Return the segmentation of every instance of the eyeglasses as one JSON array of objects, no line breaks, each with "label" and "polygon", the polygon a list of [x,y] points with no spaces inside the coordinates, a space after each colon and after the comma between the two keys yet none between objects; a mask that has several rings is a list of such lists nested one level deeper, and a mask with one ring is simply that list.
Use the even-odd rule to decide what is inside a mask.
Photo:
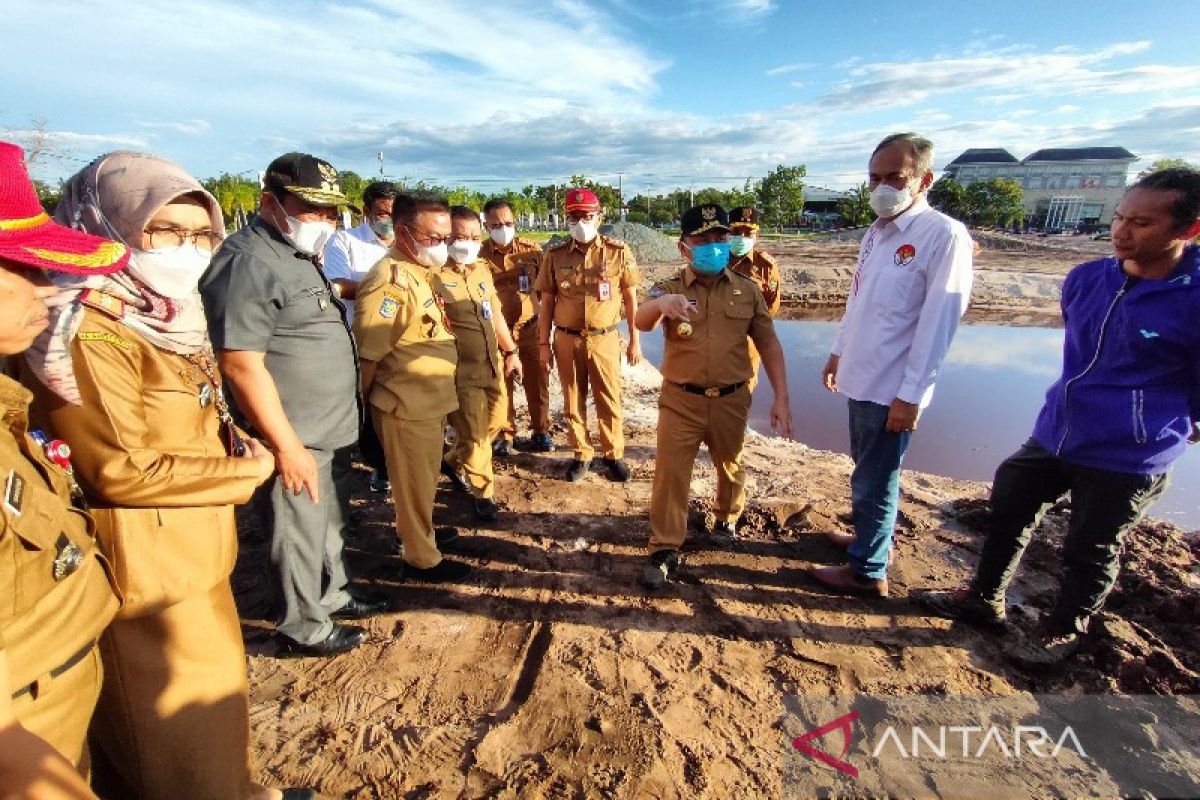
[{"label": "eyeglasses", "polygon": [[197,248],[211,252],[217,247],[221,240],[220,235],[212,230],[194,231],[187,231],[182,229],[168,227],[144,231],[149,238],[150,249],[182,247],[189,241],[193,242]]},{"label": "eyeglasses", "polygon": [[453,240],[453,236],[449,234],[444,236],[421,234],[415,231],[410,230],[410,234],[415,242],[420,245],[430,247],[436,246],[442,244],[450,244]]},{"label": "eyeglasses", "polygon": [[475,235],[459,235],[457,236],[453,235],[447,238],[447,244],[453,244],[461,241],[476,242],[481,242],[481,236],[477,234]]}]

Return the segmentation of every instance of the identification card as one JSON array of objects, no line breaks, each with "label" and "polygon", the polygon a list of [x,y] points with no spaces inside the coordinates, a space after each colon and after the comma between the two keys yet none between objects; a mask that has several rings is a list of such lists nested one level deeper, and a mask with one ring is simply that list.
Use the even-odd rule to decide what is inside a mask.
[{"label": "identification card", "polygon": [[6,482],[3,501],[6,508],[15,515],[19,516],[22,511],[25,487],[25,479],[13,470],[9,474]]},{"label": "identification card", "polygon": [[481,316],[483,320],[492,320],[492,308],[490,299],[483,299],[480,303]]},{"label": "identification card", "polygon": [[528,294],[531,290],[530,280],[528,274],[523,273],[518,276],[518,282],[519,292]]},{"label": "identification card", "polygon": [[605,280],[598,282],[597,286],[598,300],[601,301],[607,301],[611,299],[611,285],[609,281]]}]

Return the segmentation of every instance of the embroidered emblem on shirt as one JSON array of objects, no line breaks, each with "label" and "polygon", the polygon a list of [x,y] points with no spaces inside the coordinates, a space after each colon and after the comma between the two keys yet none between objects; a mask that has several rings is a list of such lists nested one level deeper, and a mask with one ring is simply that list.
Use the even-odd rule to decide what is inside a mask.
[{"label": "embroidered emblem on shirt", "polygon": [[1140,329],[1139,332],[1144,338],[1149,339],[1155,338],[1160,336],[1159,332],[1154,331],[1150,331],[1145,329]]},{"label": "embroidered emblem on shirt", "polygon": [[80,331],[76,337],[81,341],[94,341],[105,342],[116,346],[124,350],[130,350],[134,347],[132,342],[112,333],[96,331]]},{"label": "embroidered emblem on shirt", "polygon": [[906,266],[915,258],[916,250],[914,246],[910,244],[903,244],[895,251],[894,258],[894,263],[898,266]]},{"label": "embroidered emblem on shirt", "polygon": [[387,319],[391,319],[395,317],[399,308],[399,303],[396,298],[385,297],[380,307],[379,312],[380,317]]}]

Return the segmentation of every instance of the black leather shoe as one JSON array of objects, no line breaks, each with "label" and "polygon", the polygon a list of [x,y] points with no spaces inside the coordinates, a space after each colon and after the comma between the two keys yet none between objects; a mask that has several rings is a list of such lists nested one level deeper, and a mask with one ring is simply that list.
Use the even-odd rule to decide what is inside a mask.
[{"label": "black leather shoe", "polygon": [[738,538],[738,534],[735,522],[716,521],[710,531],[710,541],[716,548],[727,549],[733,547]]},{"label": "black leather shoe", "polygon": [[555,448],[551,435],[545,431],[540,433],[535,433],[530,437],[529,444],[529,450],[532,452],[545,453],[553,452]]},{"label": "black leather shoe", "polygon": [[627,482],[630,478],[631,472],[627,462],[623,459],[604,458],[603,461],[608,470],[610,480],[617,482]]},{"label": "black leather shoe", "polygon": [[430,568],[417,568],[405,563],[402,573],[402,579],[435,583],[457,581],[462,580],[474,570],[469,564],[451,559],[444,559],[435,566]]},{"label": "black leather shoe", "polygon": [[484,521],[494,521],[497,517],[499,508],[496,502],[490,498],[477,498],[475,501],[475,513],[477,518]]},{"label": "black leather shoe", "polygon": [[442,475],[447,476],[454,490],[462,492],[469,492],[469,485],[464,477],[459,473],[447,461],[442,461],[440,470]]},{"label": "black leather shoe", "polygon": [[329,615],[332,619],[351,620],[365,619],[392,610],[392,605],[389,599],[382,595],[374,593],[350,592],[350,601]]},{"label": "black leather shoe", "polygon": [[301,643],[283,634],[276,634],[276,656],[280,658],[295,657],[320,656],[327,657],[350,651],[367,640],[367,631],[360,627],[349,625],[335,624],[329,635],[323,640],[310,644]]},{"label": "black leather shoe", "polygon": [[511,445],[507,439],[495,439],[492,445],[493,456],[499,458],[509,458],[512,454]]},{"label": "black leather shoe", "polygon": [[649,562],[642,572],[641,583],[646,589],[657,590],[663,588],[667,582],[675,573],[680,563],[679,553],[674,550],[659,550],[651,554]]},{"label": "black leather shoe", "polygon": [[568,467],[565,473],[565,480],[572,482],[578,482],[582,480],[587,473],[591,463],[578,460],[573,460]]},{"label": "black leather shoe", "polygon": [[317,794],[312,788],[286,788],[282,790],[282,800],[317,800]]},{"label": "black leather shoe", "polygon": [[[450,526],[437,526],[434,530],[435,543],[439,550],[445,549],[449,545],[455,543],[460,537],[459,531],[456,527]],[[402,543],[398,538],[392,540],[391,549],[392,555],[403,556],[403,548]]]}]

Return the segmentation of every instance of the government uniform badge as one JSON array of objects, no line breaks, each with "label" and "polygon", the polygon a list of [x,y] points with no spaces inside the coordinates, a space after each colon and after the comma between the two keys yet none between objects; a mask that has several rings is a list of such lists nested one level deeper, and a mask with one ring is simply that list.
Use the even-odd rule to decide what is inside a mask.
[{"label": "government uniform badge", "polygon": [[395,317],[399,308],[399,303],[397,299],[390,297],[385,297],[379,309],[379,314],[381,318],[387,319],[391,319]]}]

